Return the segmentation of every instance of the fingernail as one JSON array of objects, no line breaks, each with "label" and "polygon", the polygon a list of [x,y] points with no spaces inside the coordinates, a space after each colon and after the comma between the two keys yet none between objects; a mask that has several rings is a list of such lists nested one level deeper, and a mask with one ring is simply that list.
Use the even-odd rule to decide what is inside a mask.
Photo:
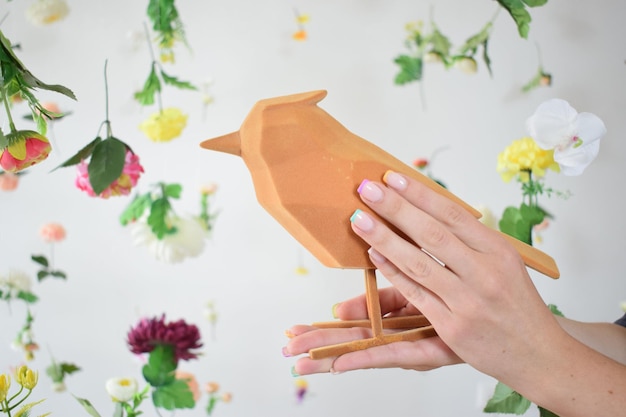
[{"label": "fingernail", "polygon": [[389,170],[384,174],[383,179],[387,185],[397,190],[401,191],[406,189],[408,184],[406,178],[399,174],[393,171]]},{"label": "fingernail", "polygon": [[289,352],[286,346],[284,347],[283,347],[281,352],[284,358],[285,357],[290,357],[292,356]]},{"label": "fingernail", "polygon": [[338,317],[336,310],[340,303],[337,303],[332,306],[332,314],[333,318],[337,319]]},{"label": "fingernail", "polygon": [[329,372],[333,375],[337,375],[343,373],[340,371],[336,371],[332,366],[329,370]]},{"label": "fingernail", "polygon": [[291,374],[293,377],[297,377],[300,376],[297,372],[295,368],[295,364],[294,366],[292,366],[291,370]]},{"label": "fingernail", "polygon": [[383,192],[377,185],[366,179],[361,182],[357,190],[357,191],[362,197],[371,202],[377,202],[383,199]]},{"label": "fingernail", "polygon": [[372,219],[365,213],[361,209],[357,209],[350,218],[350,220],[355,226],[364,231],[369,231],[374,228],[374,223]]},{"label": "fingernail", "polygon": [[368,251],[368,253],[371,259],[375,262],[381,264],[387,261],[387,260],[384,256],[374,249],[370,248]]},{"label": "fingernail", "polygon": [[295,335],[290,329],[284,331],[285,336],[291,339],[291,338],[295,337]]}]

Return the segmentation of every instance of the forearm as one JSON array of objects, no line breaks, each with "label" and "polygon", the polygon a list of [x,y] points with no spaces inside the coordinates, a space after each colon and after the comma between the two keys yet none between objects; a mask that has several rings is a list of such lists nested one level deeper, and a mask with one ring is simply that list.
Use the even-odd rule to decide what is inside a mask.
[{"label": "forearm", "polygon": [[623,364],[626,364],[626,328],[612,323],[589,323],[581,322],[557,316],[557,320],[564,330],[582,343],[603,354]]},{"label": "forearm", "polygon": [[510,386],[535,403],[563,417],[587,417],[593,415],[608,417],[623,416],[626,409],[626,366],[575,340],[567,334],[555,335],[553,342],[546,346],[539,347],[525,358],[527,372],[511,376]]}]

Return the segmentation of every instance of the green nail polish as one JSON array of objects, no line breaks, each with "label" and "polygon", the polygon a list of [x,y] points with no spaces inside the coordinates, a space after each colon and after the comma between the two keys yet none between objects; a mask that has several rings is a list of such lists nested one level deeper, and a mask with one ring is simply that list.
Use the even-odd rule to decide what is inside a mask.
[{"label": "green nail polish", "polygon": [[292,365],[291,371],[291,375],[294,377],[298,377],[300,376],[295,369],[295,364],[293,367]]},{"label": "green nail polish", "polygon": [[337,303],[332,306],[332,314],[333,318],[337,319],[338,317],[337,313],[336,311],[340,303]]}]

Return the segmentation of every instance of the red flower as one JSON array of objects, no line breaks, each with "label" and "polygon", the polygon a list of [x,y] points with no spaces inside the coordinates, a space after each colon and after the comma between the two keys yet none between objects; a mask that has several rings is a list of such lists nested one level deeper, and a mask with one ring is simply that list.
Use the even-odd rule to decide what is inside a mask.
[{"label": "red flower", "polygon": [[180,320],[173,322],[165,323],[165,314],[159,318],[143,319],[133,328],[128,332],[128,342],[131,352],[138,354],[151,352],[157,345],[168,345],[173,347],[176,362],[181,359],[184,360],[196,359],[198,355],[190,350],[200,348],[202,345],[198,328],[194,325],[187,324],[184,320]]},{"label": "red flower", "polygon": [[6,135],[8,146],[0,150],[0,167],[6,171],[13,173],[18,172],[46,159],[51,151],[51,147],[47,138],[34,131],[25,130],[27,131],[20,131],[12,132]]}]

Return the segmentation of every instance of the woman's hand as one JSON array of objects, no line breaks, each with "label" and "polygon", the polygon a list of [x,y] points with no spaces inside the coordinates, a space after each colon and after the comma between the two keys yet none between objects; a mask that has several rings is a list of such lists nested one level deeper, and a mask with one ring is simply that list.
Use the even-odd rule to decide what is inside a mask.
[{"label": "woman's hand", "polygon": [[[349,353],[336,357],[314,360],[304,356],[297,360],[293,370],[299,375],[333,372],[338,373],[352,370],[374,368],[400,368],[424,371],[447,365],[461,363],[460,358],[450,350],[440,338],[436,336],[412,342],[398,342]],[[311,326],[297,325],[287,331],[291,338],[283,351],[284,356],[292,356],[305,353],[314,348],[371,337],[371,328],[343,328],[319,329]],[[390,287],[379,289],[379,294],[382,314],[388,317],[420,314],[397,289]],[[343,320],[352,320],[367,319],[367,310],[365,294],[337,304],[333,310],[337,318]]]},{"label": "woman's hand", "polygon": [[401,236],[375,217],[357,209],[351,220],[354,232],[371,245],[370,257],[375,266],[403,296],[429,319],[443,342],[464,361],[492,376],[506,380],[511,376],[523,372],[544,345],[546,350],[554,341],[554,337],[565,334],[537,292],[519,255],[500,233],[485,226],[460,206],[417,181],[394,172],[385,174],[385,184],[365,180],[359,188],[361,200],[380,216],[402,232]]}]

